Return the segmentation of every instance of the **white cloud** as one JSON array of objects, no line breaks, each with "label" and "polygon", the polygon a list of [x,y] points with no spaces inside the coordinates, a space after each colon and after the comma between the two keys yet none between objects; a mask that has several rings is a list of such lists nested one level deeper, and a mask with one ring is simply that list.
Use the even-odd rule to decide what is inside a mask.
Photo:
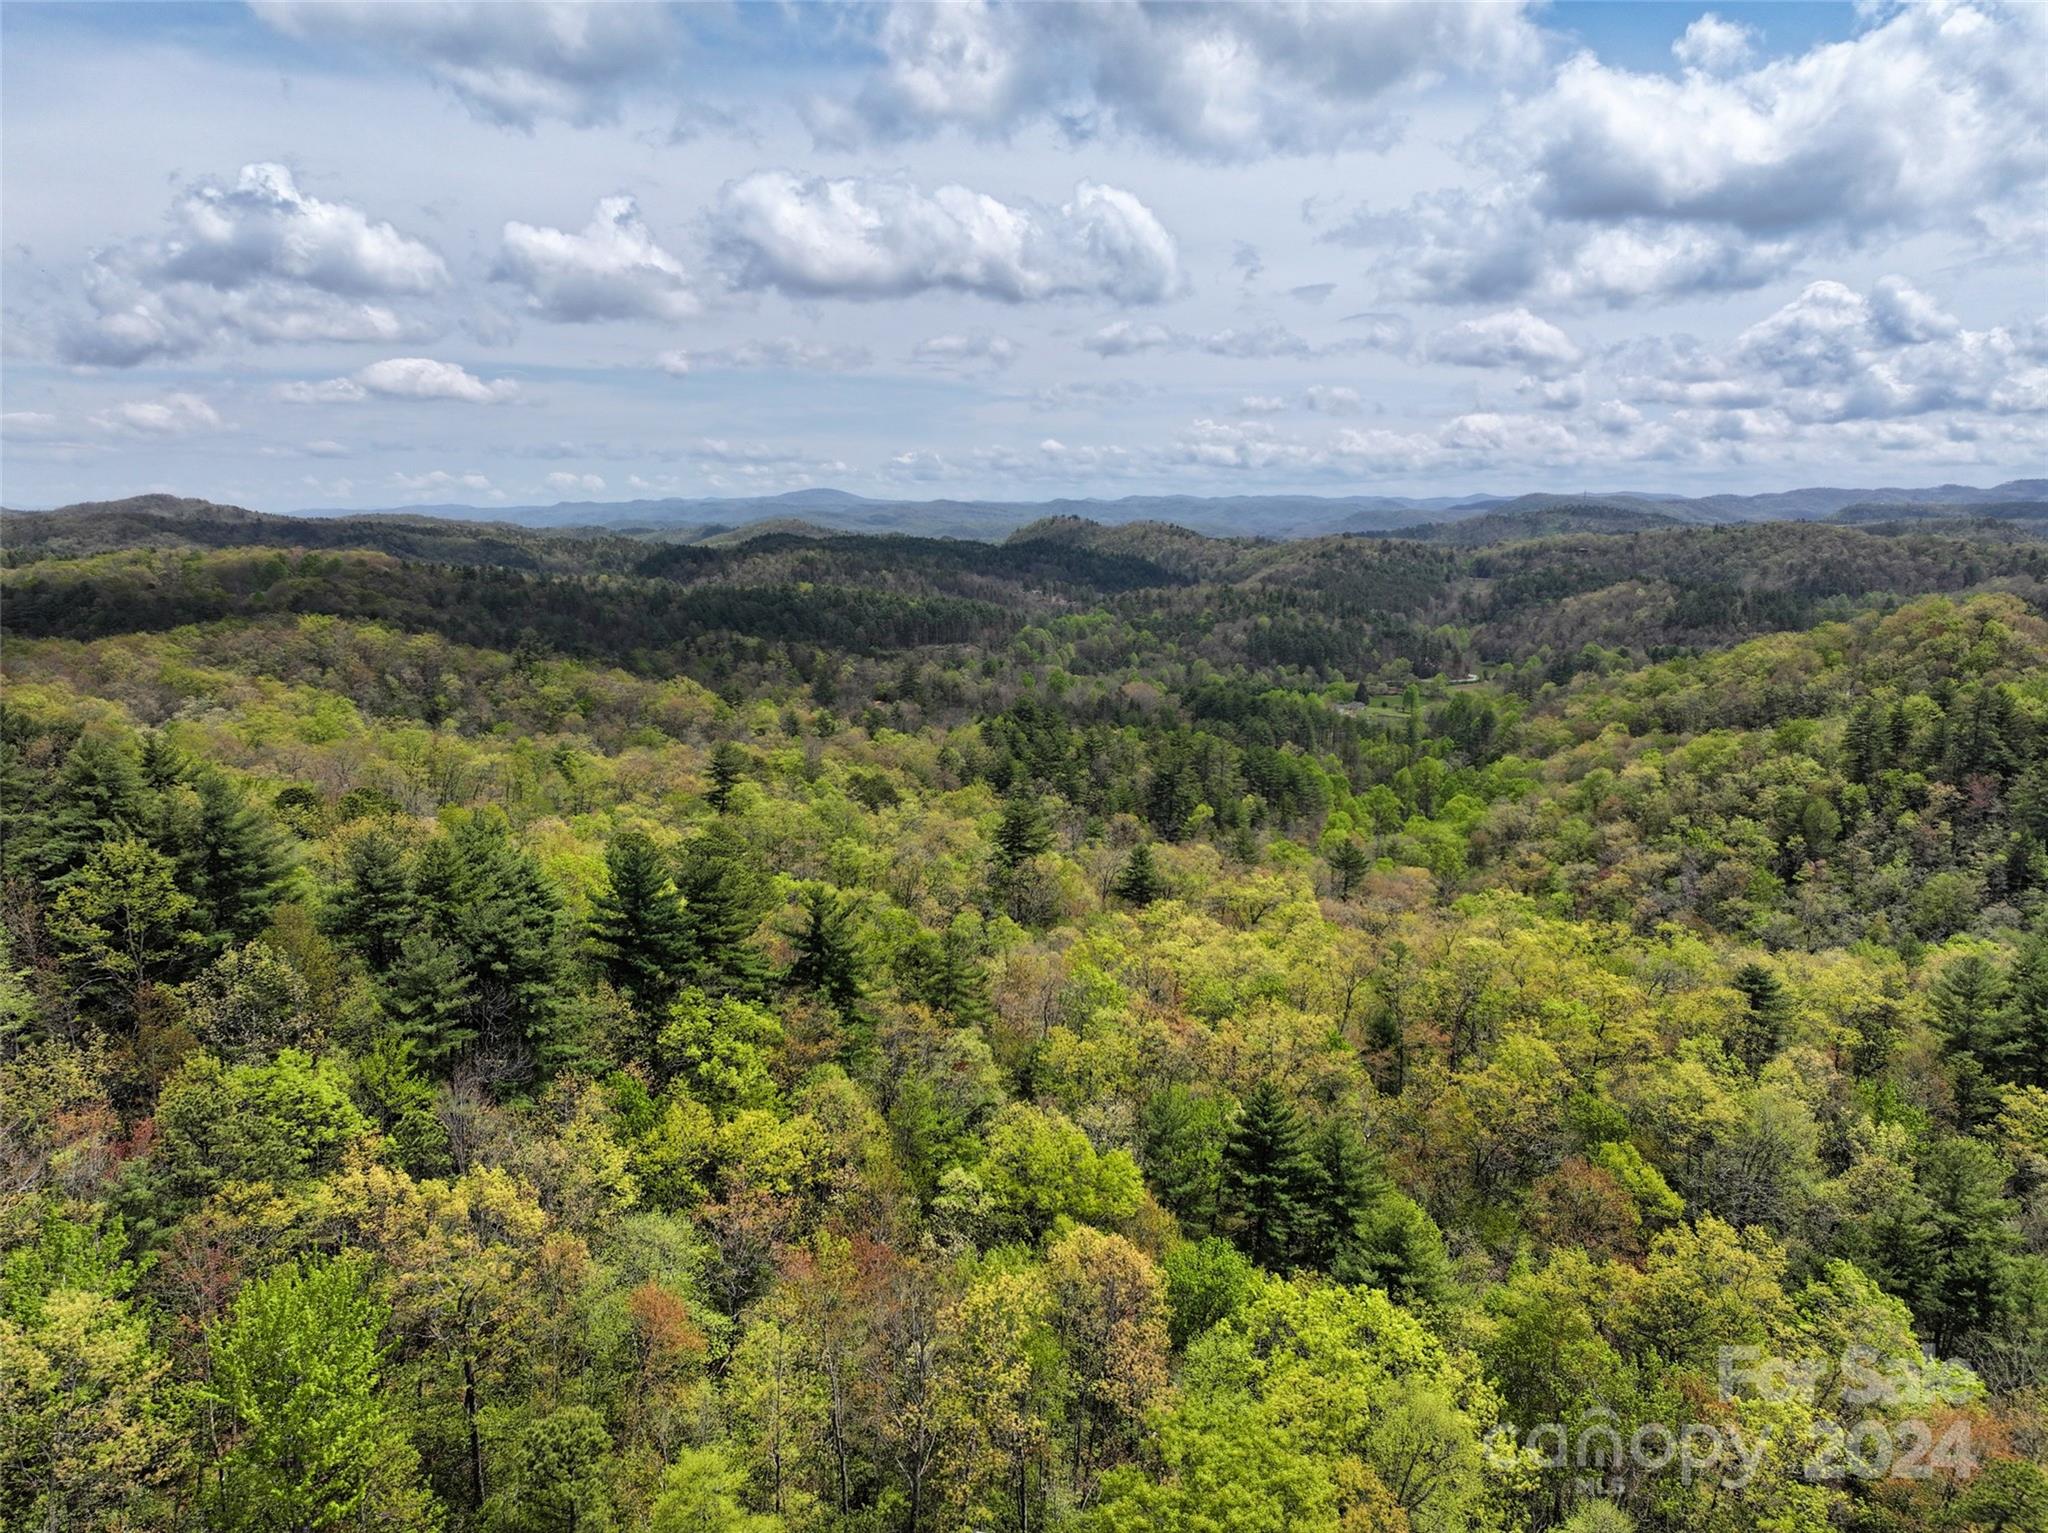
[{"label": "white cloud", "polygon": [[51,413],[32,411],[0,412],[0,436],[16,439],[37,440],[56,437],[62,434],[63,428],[59,417]]},{"label": "white cloud", "polygon": [[559,119],[586,125],[616,118],[623,93],[635,85],[657,83],[673,69],[682,41],[669,7],[651,4],[440,3],[436,0],[409,0],[406,4],[252,0],[254,12],[276,30],[308,42],[339,45],[396,56],[424,69],[485,121],[531,131],[543,119]]},{"label": "white cloud", "polygon": [[512,379],[481,380],[457,364],[421,357],[392,358],[371,364],[355,373],[355,379],[372,393],[394,398],[455,400],[470,403],[500,403],[515,397],[519,387]]},{"label": "white cloud", "polygon": [[1519,307],[1464,322],[1430,336],[1425,353],[1430,360],[1460,366],[1487,368],[1515,367],[1546,378],[1575,370],[1584,360],[1582,352],[1559,327]]},{"label": "white cloud", "polygon": [[927,338],[919,342],[912,352],[912,360],[924,365],[954,369],[977,367],[999,370],[1015,362],[1019,354],[1018,346],[1007,337],[984,331],[947,334]]},{"label": "white cloud", "polygon": [[2048,355],[2037,328],[2023,324],[1968,330],[1903,277],[1882,278],[1867,296],[1837,281],[1817,281],[1716,352],[1685,336],[1621,347],[1611,360],[1624,387],[1641,400],[1672,404],[1743,438],[1796,426],[1833,425],[1949,412],[1963,425],[1970,413],[2022,417],[2048,413]]},{"label": "white cloud", "polygon": [[1105,357],[1128,355],[1174,346],[1182,340],[1177,334],[1159,323],[1118,320],[1103,326],[1082,342],[1084,348]]},{"label": "white cloud", "polygon": [[1467,148],[1472,158],[1497,168],[1491,185],[1426,193],[1395,214],[1362,212],[1328,237],[1385,251],[1392,290],[1422,299],[1500,301],[1526,296],[1614,305],[1759,286],[1811,255],[1935,229],[2017,249],[2037,222],[2048,158],[2048,94],[2038,90],[2038,61],[2048,42],[2048,7],[1997,9],[1957,0],[1883,10],[1859,35],[1745,70],[1703,31],[1693,51],[1719,62],[1678,76],[1630,71],[1583,52],[1559,67],[1548,89],[1511,103]]},{"label": "white cloud", "polygon": [[660,370],[678,377],[706,369],[742,371],[839,372],[856,370],[869,366],[873,359],[867,348],[806,341],[795,336],[743,342],[735,346],[694,351],[677,349],[661,352],[653,364]]},{"label": "white cloud", "polygon": [[1753,28],[1730,22],[1709,11],[1695,19],[1672,45],[1672,52],[1682,65],[1712,73],[1723,73],[1747,63],[1753,54],[1756,35]]},{"label": "white cloud", "polygon": [[91,314],[72,318],[61,330],[58,351],[64,361],[126,367],[154,359],[192,355],[236,339],[259,342],[393,340],[423,331],[420,322],[403,319],[389,301],[421,298],[442,290],[451,279],[443,260],[430,246],[350,206],[304,194],[285,166],[263,163],[244,166],[232,187],[204,181],[187,188],[173,203],[167,236],[103,248],[90,257],[80,279]]},{"label": "white cloud", "polygon": [[223,422],[213,406],[199,396],[189,392],[176,391],[152,400],[123,402],[93,416],[93,424],[105,431],[128,435],[155,436],[181,436],[222,429]]},{"label": "white cloud", "polygon": [[460,492],[483,495],[495,499],[504,499],[503,492],[496,489],[486,475],[473,470],[457,473],[437,469],[417,474],[408,474],[400,470],[391,474],[391,482],[409,497]]},{"label": "white cloud", "polygon": [[1411,335],[1406,324],[1381,315],[1372,317],[1387,322],[1373,325],[1366,334],[1343,336],[1331,341],[1313,341],[1285,326],[1271,321],[1245,327],[1230,327],[1203,335],[1177,331],[1161,325],[1120,320],[1103,326],[1082,341],[1083,348],[1105,357],[1127,356],[1154,350],[1197,350],[1224,357],[1253,360],[1325,358],[1380,350],[1397,351],[1406,349]]},{"label": "white cloud", "polygon": [[558,470],[547,475],[545,482],[549,489],[563,493],[598,493],[604,490],[606,482],[601,476],[594,473],[580,474]]},{"label": "white cloud", "polygon": [[504,225],[501,250],[492,277],[522,288],[528,310],[548,319],[568,323],[638,319],[675,322],[695,315],[702,308],[681,262],[655,241],[632,196],[602,198],[590,223],[579,233],[514,221]]},{"label": "white cloud", "polygon": [[1315,385],[1304,391],[1303,404],[1308,410],[1319,413],[1341,415],[1354,415],[1364,413],[1364,404],[1357,390],[1348,387]]},{"label": "white cloud", "polygon": [[352,378],[343,377],[319,381],[294,380],[280,385],[275,390],[276,397],[287,403],[309,405],[358,402],[368,397],[369,391],[359,382]]},{"label": "white cloud", "polygon": [[944,185],[929,193],[904,180],[873,178],[804,178],[785,171],[761,171],[726,186],[712,215],[713,239],[741,288],[776,288],[797,296],[876,299],[934,290],[956,290],[1011,303],[1093,294],[1131,304],[1171,298],[1185,285],[1176,244],[1147,207],[1121,189],[1083,181],[1068,202],[1056,208],[1032,204],[1013,205],[960,185]]},{"label": "white cloud", "polygon": [[292,404],[356,403],[372,396],[396,399],[447,400],[478,404],[503,403],[517,396],[518,384],[511,379],[482,380],[456,364],[423,357],[400,357],[369,364],[350,376],[317,382],[290,382],[276,390],[279,398]]},{"label": "white cloud", "polygon": [[1322,5],[898,4],[884,13],[874,42],[883,60],[878,72],[853,99],[813,102],[813,132],[830,145],[921,136],[948,127],[999,137],[1035,122],[1050,123],[1075,142],[1112,134],[1137,137],[1201,159],[1229,161],[1388,143],[1400,124],[1394,110],[1404,92],[1447,75],[1496,74],[1535,62],[1539,36],[1516,5],[1408,4]]}]

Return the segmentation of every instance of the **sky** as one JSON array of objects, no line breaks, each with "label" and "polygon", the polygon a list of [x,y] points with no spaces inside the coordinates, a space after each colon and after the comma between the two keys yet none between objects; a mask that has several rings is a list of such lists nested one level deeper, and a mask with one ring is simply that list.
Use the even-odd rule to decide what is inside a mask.
[{"label": "sky", "polygon": [[0,21],[0,497],[21,508],[163,490],[274,510],[772,494],[820,485],[891,498],[1766,489],[1993,482],[2048,473],[2048,8],[1943,0],[1921,5],[1457,4],[1234,5],[72,4],[6,3]]}]

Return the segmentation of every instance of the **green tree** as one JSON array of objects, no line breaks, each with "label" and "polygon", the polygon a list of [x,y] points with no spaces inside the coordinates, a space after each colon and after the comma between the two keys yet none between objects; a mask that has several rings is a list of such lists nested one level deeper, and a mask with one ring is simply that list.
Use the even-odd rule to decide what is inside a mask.
[{"label": "green tree", "polygon": [[2010,970],[2010,1000],[2008,1008],[2006,1045],[2013,1079],[2017,1084],[2048,1089],[2048,930],[2041,930],[2028,939]]},{"label": "green tree", "polygon": [[177,851],[182,884],[197,900],[204,930],[216,949],[253,937],[262,930],[291,869],[281,835],[267,816],[248,802],[240,789],[219,770],[197,772],[191,784],[198,803]]},{"label": "green tree", "polygon": [[516,1413],[514,1427],[501,1451],[493,1455],[494,1485],[484,1508],[486,1524],[497,1533],[605,1533],[616,1527],[610,1481],[613,1471],[612,1440],[602,1413],[590,1405],[572,1404],[541,1414]]},{"label": "green tree", "polygon": [[781,1533],[785,1523],[778,1515],[749,1512],[744,1503],[745,1471],[733,1464],[724,1450],[717,1446],[685,1448],[666,1471],[648,1517],[648,1533]]},{"label": "green tree", "polygon": [[994,836],[993,860],[999,873],[1007,874],[1025,862],[1049,849],[1052,843],[1052,831],[1043,807],[1035,796],[1020,793],[1005,800]]},{"label": "green tree", "polygon": [[217,1471],[208,1477],[206,1499],[210,1527],[296,1533],[378,1526],[418,1530],[438,1526],[438,1511],[420,1479],[418,1456],[400,1423],[379,1396],[383,1333],[390,1311],[371,1294],[366,1263],[357,1256],[300,1262],[247,1284],[208,1338],[212,1372],[205,1396],[221,1410],[227,1424],[219,1439]]},{"label": "green tree", "polygon": [[800,926],[791,934],[795,955],[787,980],[795,989],[816,993],[843,1012],[858,1006],[864,990],[865,959],[857,926],[860,904],[855,897],[841,895],[825,884],[806,884],[799,896]]},{"label": "green tree", "polygon": [[1223,1155],[1223,1201],[1233,1236],[1248,1256],[1271,1272],[1291,1270],[1315,1245],[1322,1218],[1325,1175],[1300,1114],[1272,1079],[1263,1077],[1246,1096],[1231,1127]]},{"label": "green tree", "polygon": [[1732,1043],[1734,1056],[1754,1075],[1781,1049],[1792,1011],[1791,1000],[1778,976],[1763,964],[1752,961],[1741,965],[1730,982],[1743,1002],[1743,1011],[1737,1021]]},{"label": "green tree", "polygon": [[677,861],[676,882],[684,901],[683,922],[692,954],[689,981],[710,992],[757,996],[765,991],[769,978],[769,966],[752,939],[774,901],[774,893],[751,848],[734,831],[716,826],[686,844]]},{"label": "green tree", "polygon": [[139,993],[151,985],[177,981],[195,967],[206,945],[197,925],[196,901],[177,887],[172,862],[139,839],[133,837],[102,843],[55,899],[48,921],[50,936],[66,972],[81,997],[128,1016]]},{"label": "green tree", "polygon": [[467,1012],[479,1044],[509,1058],[523,1053],[529,1063],[548,1054],[568,991],[564,915],[560,897],[532,854],[514,843],[505,816],[494,811],[464,815],[424,850],[415,868],[415,893],[430,930],[459,950],[475,996]]},{"label": "green tree", "polygon": [[181,1189],[202,1195],[230,1182],[286,1184],[334,1171],[347,1147],[370,1134],[370,1124],[351,1099],[341,1063],[332,1058],[317,1062],[289,1048],[270,1061],[227,1066],[206,1053],[190,1055],[163,1088],[156,1113],[161,1167]]},{"label": "green tree", "polygon": [[103,843],[138,837],[150,826],[155,801],[145,788],[137,766],[123,744],[101,733],[86,733],[78,739],[60,769],[46,811],[22,815],[6,837],[10,866],[18,859],[45,882],[60,883],[78,870]]},{"label": "green tree", "polygon": [[707,766],[712,785],[706,792],[706,801],[716,813],[723,814],[730,808],[734,789],[744,778],[751,761],[749,754],[734,741],[721,741],[714,748]]},{"label": "green tree", "polygon": [[1978,1130],[1996,1116],[2000,1106],[1996,1082],[2011,1078],[2015,1067],[2012,998],[2004,974],[1985,956],[1970,952],[1946,964],[1929,988],[1928,997],[1934,1020],[1942,1035],[1949,1060],[1957,1126],[1967,1131]]},{"label": "green tree", "polygon": [[671,1006],[654,1052],[663,1066],[683,1079],[694,1097],[721,1112],[774,1108],[778,1095],[772,1068],[783,1043],[783,1027],[767,1009],[734,997],[711,997],[693,987],[682,992]]},{"label": "green tree", "polygon": [[1358,882],[1370,871],[1372,860],[1365,847],[1353,838],[1347,836],[1338,841],[1329,853],[1328,860],[1340,899],[1349,899]]},{"label": "green tree", "polygon": [[432,1069],[447,1064],[475,1042],[477,1031],[472,1019],[476,991],[462,952],[452,943],[424,930],[406,937],[377,987],[380,1006],[421,1063]]},{"label": "green tree", "polygon": [[2004,1194],[2011,1167],[1988,1145],[1973,1138],[1954,1136],[1933,1141],[1921,1155],[1917,1181],[1927,1201],[1927,1231],[1932,1260],[1917,1292],[1907,1295],[1917,1319],[1927,1328],[1936,1350],[1948,1354],[1968,1333],[1989,1326],[2006,1310],[2013,1296],[2013,1258],[2021,1239],[2013,1221],[2018,1205]]},{"label": "green tree", "polygon": [[1142,842],[1133,847],[1116,879],[1110,885],[1109,892],[1116,897],[1141,908],[1162,897],[1166,891],[1164,880],[1157,871],[1154,855],[1150,843]]},{"label": "green tree", "polygon": [[986,975],[975,957],[968,932],[957,923],[938,934],[917,930],[898,956],[896,966],[905,998],[928,1005],[934,1013],[958,1025],[984,1026],[993,1016]]},{"label": "green tree", "polygon": [[680,895],[660,853],[645,834],[629,830],[614,837],[606,852],[607,883],[594,899],[589,924],[590,942],[603,972],[616,988],[629,995],[644,1013],[655,1014],[671,1000],[692,958],[692,947]]},{"label": "green tree", "polygon": [[377,828],[349,842],[342,859],[341,876],[326,905],[321,925],[340,945],[359,954],[375,974],[382,974],[398,957],[401,948],[414,923],[415,913],[404,853],[396,838]]},{"label": "green tree", "polygon": [[1440,1229],[1420,1205],[1398,1191],[1386,1190],[1365,1209],[1355,1225],[1351,1237],[1339,1247],[1333,1270],[1339,1281],[1384,1289],[1405,1308],[1440,1309],[1456,1295],[1455,1273]]},{"label": "green tree", "polygon": [[184,1469],[189,1436],[170,1385],[168,1362],[151,1341],[145,1321],[128,1304],[134,1269],[119,1258],[124,1235],[117,1220],[96,1231],[54,1216],[45,1220],[35,1239],[17,1246],[0,1269],[0,1525],[21,1530],[167,1526],[171,1512],[167,1492]]}]

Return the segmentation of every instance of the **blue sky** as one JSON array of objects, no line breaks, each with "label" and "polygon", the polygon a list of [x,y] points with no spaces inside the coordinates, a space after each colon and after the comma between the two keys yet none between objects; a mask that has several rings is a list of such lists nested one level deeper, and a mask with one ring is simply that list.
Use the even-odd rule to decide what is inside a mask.
[{"label": "blue sky", "polygon": [[770,493],[822,483],[876,495],[1022,497],[1148,493],[1438,493],[1535,488],[1759,489],[1801,484],[1996,483],[2047,463],[2048,11],[1959,1],[1926,5],[770,6],[320,4],[32,6],[0,9],[0,287],[4,300],[0,493],[33,506],[161,488],[273,509]]}]

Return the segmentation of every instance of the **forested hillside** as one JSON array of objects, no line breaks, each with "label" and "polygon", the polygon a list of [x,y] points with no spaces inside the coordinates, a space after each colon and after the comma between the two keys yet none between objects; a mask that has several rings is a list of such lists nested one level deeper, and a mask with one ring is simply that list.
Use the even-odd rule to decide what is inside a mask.
[{"label": "forested hillside", "polygon": [[1348,536],[1279,543],[1054,518],[992,544],[780,533],[714,546],[414,521],[301,522],[185,508],[8,525],[0,772],[0,1524],[27,1529],[407,1529],[809,1533],[1627,1533],[2021,1533],[2048,1517],[2048,544],[1951,525],[1635,526],[1500,543]]}]

